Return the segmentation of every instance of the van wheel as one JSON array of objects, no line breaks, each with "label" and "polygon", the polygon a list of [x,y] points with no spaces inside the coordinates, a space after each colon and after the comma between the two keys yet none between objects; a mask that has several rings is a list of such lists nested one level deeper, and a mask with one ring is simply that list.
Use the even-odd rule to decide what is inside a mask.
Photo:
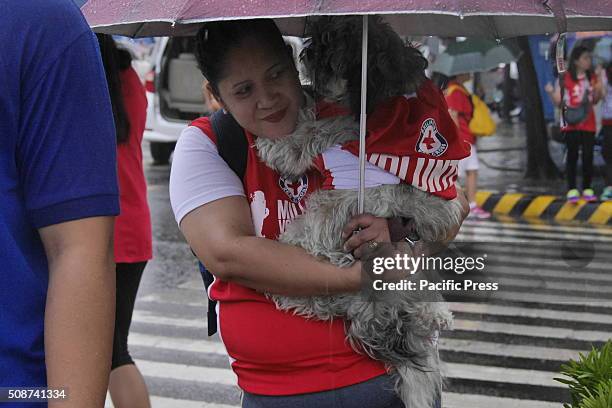
[{"label": "van wheel", "polygon": [[164,165],[168,164],[170,156],[173,151],[175,147],[175,143],[159,142],[150,142],[150,151],[155,165]]}]

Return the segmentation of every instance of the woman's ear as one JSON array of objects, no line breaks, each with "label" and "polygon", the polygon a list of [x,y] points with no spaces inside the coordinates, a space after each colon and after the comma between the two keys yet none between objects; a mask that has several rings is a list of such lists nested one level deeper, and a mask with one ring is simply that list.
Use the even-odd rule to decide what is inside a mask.
[{"label": "woman's ear", "polygon": [[227,110],[226,106],[216,90],[210,83],[209,81],[204,81],[203,86],[203,91],[205,99],[213,111],[218,111],[216,110],[222,109]]}]

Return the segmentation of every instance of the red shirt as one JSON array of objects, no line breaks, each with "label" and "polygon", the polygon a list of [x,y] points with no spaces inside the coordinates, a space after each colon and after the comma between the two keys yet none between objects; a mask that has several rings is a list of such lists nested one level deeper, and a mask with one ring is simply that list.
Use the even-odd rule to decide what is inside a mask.
[{"label": "red shirt", "polygon": [[[278,310],[275,305],[261,293],[236,283],[215,279],[209,290],[210,297],[218,301],[219,334],[232,360],[231,366],[238,378],[238,385],[247,392],[264,395],[289,395],[324,391],[363,382],[387,372],[383,364],[353,350],[346,340],[345,322],[340,319],[329,322],[308,319]],[[319,189],[322,181],[317,171],[310,172],[294,183],[285,180],[259,160],[255,147],[248,150],[247,167],[243,183],[250,204],[256,235],[276,240],[287,224],[297,216],[303,213],[306,199],[310,193]],[[191,124],[200,128],[216,145],[216,138],[208,118],[200,118]],[[249,146],[254,146],[254,137],[246,131]]]},{"label": "red shirt", "polygon": [[[444,199],[451,200],[456,197],[455,183],[457,175],[457,162],[470,155],[470,147],[459,134],[456,126],[449,114],[443,93],[430,81],[426,79],[415,94],[390,98],[379,104],[367,119],[366,155],[368,162],[397,177],[403,182]],[[327,175],[326,188],[333,184],[334,161],[330,160],[322,160],[321,166]],[[352,141],[341,146],[355,156],[359,156],[359,141]],[[339,163],[337,170],[341,170],[345,163]]]},{"label": "red shirt", "polygon": [[564,76],[564,84],[565,88],[564,93],[564,99],[568,107],[578,107],[582,102],[584,97],[584,93],[588,91],[588,98],[591,103],[589,109],[589,113],[584,121],[573,125],[568,124],[561,129],[564,131],[570,131],[575,130],[592,132],[596,132],[596,120],[593,105],[593,87],[597,81],[597,75],[592,75],[590,83],[585,74],[580,76],[577,81],[574,81],[569,73]]},{"label": "red shirt", "polygon": [[463,89],[463,90],[455,88],[452,92],[446,94],[446,101],[450,110],[454,110],[458,113],[459,131],[460,136],[467,142],[473,145],[476,141],[474,136],[468,127],[473,114],[473,106],[470,99],[468,91],[460,84],[455,81],[450,81],[447,88],[448,90],[453,85],[457,86]]},{"label": "red shirt", "polygon": [[141,144],[145,126],[147,103],[145,91],[136,72],[131,67],[121,72],[122,95],[124,99],[124,104],[130,124],[130,129],[128,140],[117,147],[121,214],[116,219],[114,229],[114,240],[115,262],[120,263],[129,263],[142,262],[152,258],[152,236],[150,214],[147,198],[147,188],[143,169]]}]

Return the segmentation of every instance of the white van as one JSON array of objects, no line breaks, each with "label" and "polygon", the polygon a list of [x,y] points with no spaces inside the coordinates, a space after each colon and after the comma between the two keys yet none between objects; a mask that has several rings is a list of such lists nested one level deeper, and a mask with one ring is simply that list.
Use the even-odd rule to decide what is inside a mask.
[{"label": "white van", "polygon": [[182,130],[187,126],[189,122],[199,117],[210,113],[202,91],[202,86],[204,78],[198,68],[196,59],[193,53],[195,37],[166,37],[158,40],[154,52],[155,57],[153,70],[145,77],[145,87],[147,92],[148,106],[146,125],[144,139],[150,142],[151,154],[156,164],[163,164],[167,163]]},{"label": "white van", "polygon": [[[158,39],[153,50],[154,60],[154,68],[145,76],[145,87],[147,92],[148,106],[146,125],[144,137],[150,144],[151,153],[155,164],[167,164],[182,130],[194,119],[211,113],[202,88],[204,79],[198,67],[194,53],[195,37],[166,37]],[[302,40],[295,37],[285,37],[286,42],[292,46],[295,61],[302,49]]]}]

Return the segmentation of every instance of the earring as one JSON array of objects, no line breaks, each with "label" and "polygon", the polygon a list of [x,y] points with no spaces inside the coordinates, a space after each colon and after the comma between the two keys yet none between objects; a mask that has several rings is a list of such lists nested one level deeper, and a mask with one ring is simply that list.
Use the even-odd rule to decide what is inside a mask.
[{"label": "earring", "polygon": [[224,107],[222,110],[224,114],[228,114],[228,112]]}]

